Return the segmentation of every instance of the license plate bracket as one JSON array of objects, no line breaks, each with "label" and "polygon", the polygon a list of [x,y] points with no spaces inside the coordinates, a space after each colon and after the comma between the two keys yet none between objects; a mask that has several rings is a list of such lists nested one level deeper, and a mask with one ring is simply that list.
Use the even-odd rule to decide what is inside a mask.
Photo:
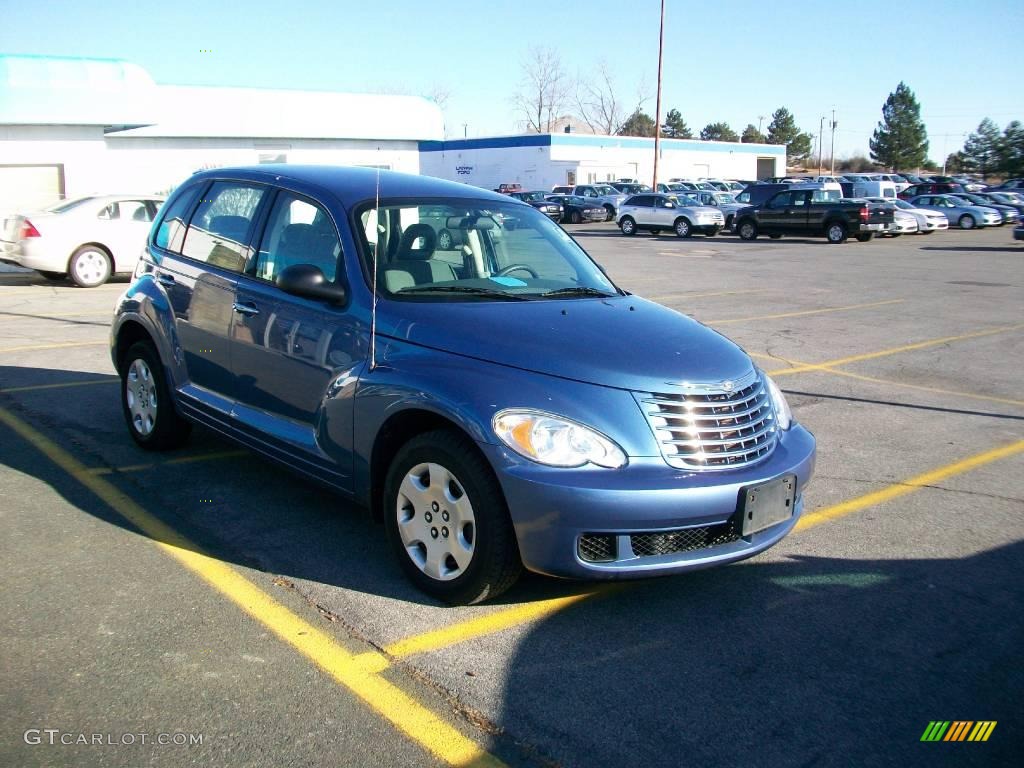
[{"label": "license plate bracket", "polygon": [[746,487],[741,493],[741,535],[745,537],[761,531],[791,518],[794,514],[797,482],[796,475],[788,474],[761,484]]}]

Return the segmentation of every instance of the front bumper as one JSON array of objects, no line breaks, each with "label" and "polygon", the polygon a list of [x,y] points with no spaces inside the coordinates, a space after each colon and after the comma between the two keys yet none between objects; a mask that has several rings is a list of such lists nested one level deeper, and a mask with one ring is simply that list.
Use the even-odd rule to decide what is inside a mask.
[{"label": "front bumper", "polygon": [[[522,560],[527,569],[555,576],[595,579],[615,579],[668,574],[737,561],[761,552],[782,539],[795,525],[803,509],[803,491],[813,472],[815,457],[814,436],[796,424],[779,439],[769,459],[747,468],[726,471],[692,472],[670,468],[661,457],[632,458],[627,466],[619,470],[588,468],[572,470],[549,468],[527,461],[500,445],[481,445],[501,483],[517,535]],[[617,559],[611,562],[589,562],[579,557],[579,538],[585,534],[607,534],[619,537],[722,525],[735,518],[743,489],[789,474],[797,475],[796,507],[792,518],[758,533],[708,548],[637,558],[630,547],[619,547]]]}]

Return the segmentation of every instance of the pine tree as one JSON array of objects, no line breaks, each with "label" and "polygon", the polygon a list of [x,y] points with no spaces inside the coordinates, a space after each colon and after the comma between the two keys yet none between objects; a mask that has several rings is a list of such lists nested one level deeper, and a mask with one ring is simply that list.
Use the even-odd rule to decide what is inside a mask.
[{"label": "pine tree", "polygon": [[997,125],[990,119],[986,117],[981,122],[976,131],[968,136],[962,153],[966,162],[966,168],[977,172],[986,177],[994,173],[999,168],[1001,157],[1001,136]]},{"label": "pine tree", "polygon": [[767,142],[773,144],[785,144],[787,149],[787,162],[791,164],[802,163],[811,153],[811,136],[800,131],[792,114],[785,107],[781,107],[772,114],[772,121],[768,126]]},{"label": "pine tree", "polygon": [[744,143],[767,143],[767,137],[763,134],[752,124],[748,124],[741,136],[741,141]]},{"label": "pine tree", "polygon": [[872,159],[896,172],[920,167],[926,164],[929,145],[925,126],[920,117],[920,106],[913,92],[901,81],[894,92],[890,93],[882,109],[883,117],[869,142],[869,146]]},{"label": "pine tree", "polygon": [[679,111],[675,109],[670,109],[665,117],[665,122],[662,127],[662,135],[669,138],[692,139],[693,135]]},{"label": "pine tree", "polygon": [[1024,125],[1019,121],[1015,120],[1007,125],[999,142],[998,165],[999,171],[1009,177],[1017,177],[1024,176]]},{"label": "pine tree", "polygon": [[700,139],[707,141],[714,140],[718,141],[739,142],[739,136],[724,122],[717,122],[706,125],[700,132]]},{"label": "pine tree", "polygon": [[623,124],[618,133],[624,136],[634,136],[653,137],[655,129],[655,120],[638,107],[634,112]]}]

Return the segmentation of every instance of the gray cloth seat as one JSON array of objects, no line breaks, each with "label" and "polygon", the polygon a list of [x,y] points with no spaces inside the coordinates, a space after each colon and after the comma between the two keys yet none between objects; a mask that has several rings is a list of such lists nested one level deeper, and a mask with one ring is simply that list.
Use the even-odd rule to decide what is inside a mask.
[{"label": "gray cloth seat", "polygon": [[458,279],[453,267],[450,263],[432,258],[435,250],[436,242],[436,234],[433,228],[426,224],[411,224],[403,233],[393,266],[410,274],[417,285],[453,281]]}]

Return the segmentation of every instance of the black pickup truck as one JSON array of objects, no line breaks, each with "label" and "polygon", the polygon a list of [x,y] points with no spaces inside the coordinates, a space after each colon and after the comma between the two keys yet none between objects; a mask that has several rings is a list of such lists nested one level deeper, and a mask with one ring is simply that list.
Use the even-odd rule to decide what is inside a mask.
[{"label": "black pickup truck", "polygon": [[760,204],[740,209],[735,216],[735,230],[743,240],[755,240],[760,233],[776,238],[786,235],[813,235],[826,237],[829,243],[843,243],[850,235],[863,242],[870,240],[875,234],[888,231],[894,226],[894,207],[860,200],[836,199],[817,189],[792,189],[779,192]]}]

